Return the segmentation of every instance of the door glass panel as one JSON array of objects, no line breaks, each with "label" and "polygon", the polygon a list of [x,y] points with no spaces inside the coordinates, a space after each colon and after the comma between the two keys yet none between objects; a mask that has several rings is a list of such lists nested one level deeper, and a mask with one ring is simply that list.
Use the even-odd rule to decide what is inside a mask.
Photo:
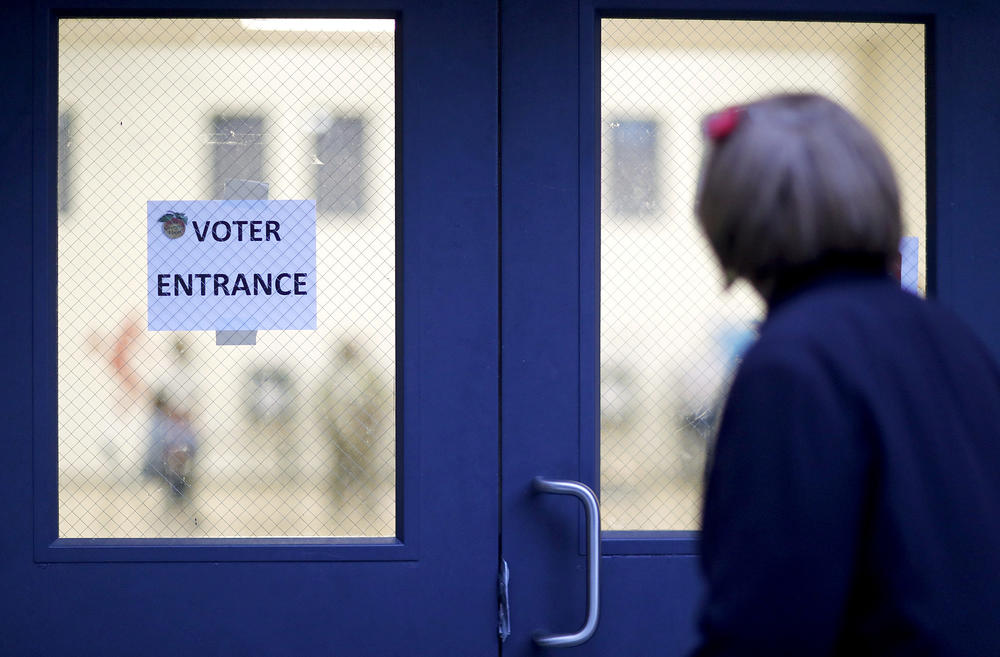
[{"label": "door glass panel", "polygon": [[[395,61],[393,20],[65,19],[59,23],[58,119],[58,414],[59,532],[61,537],[192,537],[391,536],[395,534],[396,428]],[[251,208],[272,199],[315,210],[316,328],[229,334],[208,330],[149,330],[147,311],[147,203],[151,201],[204,201],[239,198]],[[162,227],[190,240],[199,229],[193,219],[169,216]],[[253,294],[272,294],[271,282],[253,280]],[[167,291],[188,294],[183,281]]]},{"label": "door glass panel", "polygon": [[775,92],[813,91],[830,96],[860,116],[883,141],[898,174],[904,208],[903,282],[921,293],[925,290],[926,204],[925,81],[925,26],[915,24],[678,20],[603,19],[601,30],[601,482],[604,528],[610,530],[697,529],[706,450],[731,373],[744,349],[751,343],[764,308],[749,286],[738,284],[724,293],[721,275],[693,216],[693,201],[702,145],[700,122],[708,112]]}]

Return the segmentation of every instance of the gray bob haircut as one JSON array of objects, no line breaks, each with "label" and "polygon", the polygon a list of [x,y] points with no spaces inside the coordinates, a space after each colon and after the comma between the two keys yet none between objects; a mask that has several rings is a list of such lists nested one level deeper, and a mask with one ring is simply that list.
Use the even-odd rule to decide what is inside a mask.
[{"label": "gray bob haircut", "polygon": [[782,275],[818,267],[827,259],[861,256],[869,262],[885,260],[887,270],[897,255],[901,231],[899,191],[890,163],[875,137],[848,111],[822,96],[807,94],[773,96],[711,116],[706,121],[708,148],[702,166],[696,201],[696,215],[725,273],[727,285],[737,278],[745,278],[767,298]]}]

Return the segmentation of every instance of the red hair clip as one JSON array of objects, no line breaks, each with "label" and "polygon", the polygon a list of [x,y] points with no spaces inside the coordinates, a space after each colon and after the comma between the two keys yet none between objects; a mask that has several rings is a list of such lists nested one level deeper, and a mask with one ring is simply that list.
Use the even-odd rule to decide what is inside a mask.
[{"label": "red hair clip", "polygon": [[716,142],[723,140],[731,134],[738,126],[746,111],[741,107],[730,107],[708,116],[704,124],[704,132],[707,137]]}]

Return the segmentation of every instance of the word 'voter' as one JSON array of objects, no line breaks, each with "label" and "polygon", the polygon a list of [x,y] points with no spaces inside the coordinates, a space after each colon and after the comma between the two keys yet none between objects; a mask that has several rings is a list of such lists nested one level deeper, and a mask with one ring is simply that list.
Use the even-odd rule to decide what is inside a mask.
[{"label": "word 'voter'", "polygon": [[204,242],[209,235],[216,241],[221,242],[227,241],[235,234],[236,241],[245,241],[244,234],[246,233],[248,241],[258,242],[265,241],[282,241],[279,233],[280,225],[278,221],[268,220],[236,220],[232,221],[219,220],[212,222],[206,222],[200,227],[198,221],[191,221],[198,242]]}]

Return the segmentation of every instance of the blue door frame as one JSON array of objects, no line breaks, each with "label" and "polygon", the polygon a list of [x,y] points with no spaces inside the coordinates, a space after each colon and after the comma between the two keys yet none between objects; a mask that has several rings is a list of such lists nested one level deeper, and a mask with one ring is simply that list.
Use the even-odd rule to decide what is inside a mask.
[{"label": "blue door frame", "polygon": [[[5,372],[1,399],[5,449],[0,468],[6,487],[0,548],[2,654],[395,654],[530,655],[534,630],[571,631],[582,623],[585,601],[580,516],[574,501],[530,493],[535,475],[597,483],[597,445],[596,36],[600,16],[871,20],[919,20],[928,24],[929,285],[932,294],[959,312],[1000,356],[1000,306],[991,302],[1000,273],[1000,222],[991,219],[1000,202],[1000,130],[996,129],[1000,96],[995,60],[1000,10],[988,4],[959,8],[944,0],[625,1],[575,0],[480,2],[427,3],[407,0],[345,3],[302,0],[279,8],[262,0],[194,2],[184,15],[365,12],[399,17],[400,181],[402,420],[397,540],[371,545],[340,541],[60,542],[55,535],[54,334],[54,12],[47,3],[9,8],[0,30],[0,59],[6,99],[0,106],[0,168],[5,196],[0,262]],[[603,537],[601,619],[595,639],[574,650],[576,654],[681,655],[694,640],[692,614],[698,593],[695,535],[671,533],[607,534]],[[502,645],[496,640],[496,565],[498,549],[511,568],[511,637]],[[106,14],[155,15],[180,11],[149,1],[101,3]],[[85,1],[58,5],[68,15],[94,15]]]}]

